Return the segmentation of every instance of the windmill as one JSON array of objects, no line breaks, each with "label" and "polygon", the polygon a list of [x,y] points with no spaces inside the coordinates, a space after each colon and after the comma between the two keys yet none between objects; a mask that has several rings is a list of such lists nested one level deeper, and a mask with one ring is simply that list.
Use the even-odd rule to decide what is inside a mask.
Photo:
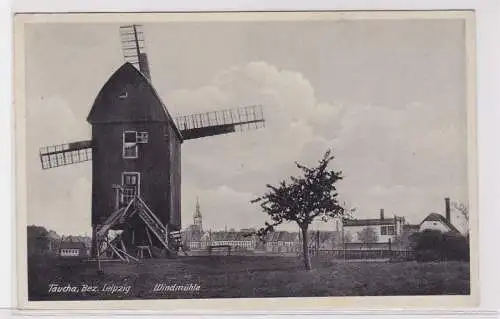
[{"label": "windmill", "polygon": [[[258,129],[264,126],[262,106],[250,106],[189,115],[173,118],[152,85],[144,38],[143,27],[139,25],[120,26],[120,34],[125,63],[113,73],[98,93],[86,121],[92,126],[92,139],[65,144],[40,148],[41,168],[48,169],[92,160],[92,257],[101,258],[105,255],[112,255],[126,261],[147,255],[175,255],[179,247],[181,220],[180,206],[181,186],[181,145],[185,141],[250,129]],[[119,234],[112,238],[108,235],[113,232]]]}]

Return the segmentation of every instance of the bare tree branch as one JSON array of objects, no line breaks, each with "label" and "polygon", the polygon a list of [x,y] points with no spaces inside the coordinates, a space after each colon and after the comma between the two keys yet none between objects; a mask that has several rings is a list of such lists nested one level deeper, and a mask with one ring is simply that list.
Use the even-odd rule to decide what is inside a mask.
[{"label": "bare tree branch", "polygon": [[454,209],[458,211],[467,222],[469,222],[469,210],[468,205],[460,202],[453,202],[452,205]]}]

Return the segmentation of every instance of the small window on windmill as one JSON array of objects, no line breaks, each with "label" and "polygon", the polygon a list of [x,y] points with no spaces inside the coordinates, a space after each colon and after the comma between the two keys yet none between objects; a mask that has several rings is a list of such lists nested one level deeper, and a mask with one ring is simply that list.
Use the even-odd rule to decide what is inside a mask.
[{"label": "small window on windmill", "polygon": [[121,99],[126,99],[128,97],[128,93],[127,88],[123,88],[120,92],[118,96],[120,100]]},{"label": "small window on windmill", "polygon": [[148,132],[137,132],[137,134],[136,139],[137,143],[141,143],[144,144],[148,143]]},{"label": "small window on windmill", "polygon": [[125,131],[124,134],[124,142],[127,143],[136,143],[136,134],[138,134],[134,131]]},{"label": "small window on windmill", "polygon": [[138,156],[137,134],[137,132],[135,131],[125,131],[123,134],[123,158],[127,159],[131,159],[139,157]]}]

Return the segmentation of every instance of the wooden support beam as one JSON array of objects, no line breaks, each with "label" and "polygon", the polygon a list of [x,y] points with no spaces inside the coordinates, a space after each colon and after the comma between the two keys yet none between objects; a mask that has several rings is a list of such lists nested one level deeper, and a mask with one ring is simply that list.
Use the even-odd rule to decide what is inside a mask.
[{"label": "wooden support beam", "polygon": [[109,240],[106,240],[108,244],[114,253],[123,261],[129,261],[124,257],[122,256],[114,246],[114,245],[109,242]]},{"label": "wooden support beam", "polygon": [[145,227],[146,232],[150,246],[151,246],[153,245],[151,236],[149,232],[148,227]]}]

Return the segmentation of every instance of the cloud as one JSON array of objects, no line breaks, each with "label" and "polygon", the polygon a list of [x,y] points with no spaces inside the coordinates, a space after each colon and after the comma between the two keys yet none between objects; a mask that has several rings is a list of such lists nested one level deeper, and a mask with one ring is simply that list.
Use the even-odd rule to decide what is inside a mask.
[{"label": "cloud", "polygon": [[[315,123],[330,124],[318,114],[335,113],[334,107],[326,104],[316,105],[313,88],[308,80],[300,73],[279,69],[264,62],[252,62],[245,65],[231,68],[215,75],[211,84],[191,91],[182,90],[169,93],[167,99],[177,114],[223,109],[255,104],[263,105],[267,128],[261,131],[240,133],[185,142],[183,147],[185,174],[187,179],[194,182],[189,175],[189,171],[197,171],[196,178],[207,186],[215,187],[225,180],[236,178],[241,174],[267,174],[270,181],[279,173],[280,167],[288,165],[300,157],[306,145],[318,138],[315,134]],[[216,172],[216,178],[209,178]],[[262,180],[261,184],[265,185],[266,181]],[[199,176],[205,172],[207,176]]]},{"label": "cloud", "polygon": [[[28,207],[29,211],[28,220],[28,224],[43,225],[49,229],[54,230],[60,234],[91,234],[91,180],[83,175],[81,170],[76,170],[82,175],[79,177],[71,173],[71,180],[65,180],[69,183],[61,182],[43,187],[30,187],[33,191]],[[43,197],[37,194],[38,190],[46,195]],[[60,178],[62,174],[57,174]]]},{"label": "cloud", "polygon": [[77,234],[90,233],[91,225],[90,221],[91,189],[91,162],[86,162],[50,170],[42,170],[39,157],[39,147],[89,139],[91,135],[90,127],[85,120],[75,115],[74,108],[68,101],[61,97],[48,96],[46,97],[37,97],[27,101],[28,108],[27,121],[27,150],[26,155],[28,175],[28,222],[40,225],[44,225],[63,234]]},{"label": "cloud", "polygon": [[[437,109],[432,105],[425,105],[418,103],[411,103],[398,109],[369,105],[348,107],[342,118],[342,128],[339,133],[340,137],[334,141],[339,165],[344,172],[345,178],[340,192],[361,208],[361,214],[373,216],[379,208],[385,208],[399,215],[404,215],[412,222],[418,222],[431,211],[443,212],[443,198],[447,196],[461,200],[467,200],[467,177],[465,116],[459,121],[446,121],[448,111]],[[457,108],[455,112],[465,112]]]},{"label": "cloud", "polygon": [[[183,174],[185,183],[198,186],[187,192],[215,189],[228,183],[236,192],[256,194],[265,190],[263,185],[276,182],[298,172],[293,163],[297,160],[313,166],[327,148],[334,148],[336,158],[332,166],[343,171],[345,178],[340,184],[339,191],[342,199],[358,208],[358,217],[371,217],[384,207],[396,214],[409,216],[410,221],[417,222],[432,210],[441,210],[443,197],[466,198],[466,154],[465,115],[464,110],[447,106],[441,108],[416,101],[398,108],[381,105],[344,105],[341,101],[317,102],[311,83],[299,72],[280,69],[264,62],[252,62],[245,65],[233,67],[216,75],[210,85],[189,91],[185,90],[171,92],[168,99],[176,110],[188,110],[192,112],[200,112],[251,104],[263,104],[265,112],[266,127],[263,131],[207,138],[197,141],[187,141],[184,146]],[[235,201],[233,208],[237,211],[247,211],[247,201]],[[228,216],[232,221],[244,217],[242,213],[235,217]]]},{"label": "cloud", "polygon": [[[357,218],[377,216],[379,208],[385,208],[388,212],[405,216],[413,222],[418,222],[430,211],[440,211],[445,195],[460,201],[466,199],[466,176],[465,111],[459,107],[441,107],[416,101],[400,107],[377,105],[353,105],[341,100],[333,101],[318,101],[311,83],[301,72],[280,69],[266,62],[252,62],[224,70],[214,75],[212,80],[198,88],[177,90],[167,93],[164,98],[171,112],[178,115],[224,109],[255,104],[264,105],[265,129],[185,141],[182,147],[182,220],[184,227],[191,223],[196,196],[200,197],[206,227],[220,229],[226,225],[230,228],[251,227],[262,225],[266,217],[257,205],[250,204],[250,200],[266,190],[265,184],[274,184],[299,172],[293,162],[298,161],[307,165],[314,165],[328,148],[333,148],[336,158],[332,164],[334,168],[343,171],[345,179],[339,183],[340,198],[357,209]],[[29,220],[44,223],[44,215],[53,227],[74,232],[85,232],[90,227],[91,163],[74,164],[70,169],[51,170],[49,174],[39,168],[38,146],[90,138],[90,128],[75,110],[76,106],[62,98],[47,97],[42,100],[38,97],[30,101],[29,124],[37,123],[28,128],[29,148],[28,152],[30,180],[29,186],[31,209]]]},{"label": "cloud", "polygon": [[61,95],[59,96],[39,96],[33,97],[26,102],[28,106],[27,111],[28,123],[35,124],[27,127],[28,141],[35,146],[49,145],[70,142],[77,140],[86,139],[90,138],[90,127],[84,118],[76,114],[75,106],[71,105],[71,102],[67,100]]}]

